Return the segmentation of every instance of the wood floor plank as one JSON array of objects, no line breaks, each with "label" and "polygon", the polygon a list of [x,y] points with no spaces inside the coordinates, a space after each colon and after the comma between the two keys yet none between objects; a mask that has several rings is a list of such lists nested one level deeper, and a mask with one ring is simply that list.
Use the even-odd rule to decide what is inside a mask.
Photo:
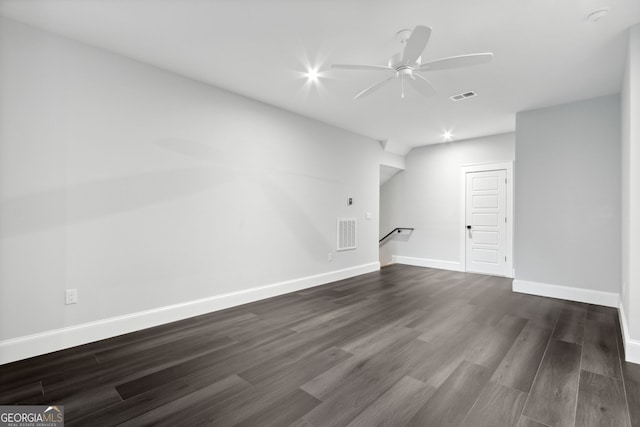
[{"label": "wood floor plank", "polygon": [[275,326],[286,327],[286,325],[308,318],[312,317],[318,313],[322,313],[330,307],[335,307],[329,298],[300,299],[293,295],[286,295],[282,302],[275,298],[272,305],[267,308],[262,307],[254,311],[260,318]]},{"label": "wood floor plank", "polygon": [[578,393],[578,397],[576,425],[586,427],[601,427],[605,426],[618,427],[630,427],[629,417],[626,410],[627,405],[624,387],[622,381],[583,370],[580,377],[580,384]]},{"label": "wood floor plank", "polygon": [[[327,382],[332,385],[330,394],[327,389],[321,389],[323,403],[304,416],[304,419],[314,425],[333,426],[339,426],[346,425],[391,387],[396,382],[402,378],[419,361],[423,348],[426,344],[417,339],[400,348],[393,349],[385,354],[376,355],[364,360],[344,377],[338,378],[332,378]],[[317,386],[323,386],[322,382],[318,384],[315,380],[301,387],[304,391],[310,389],[317,391]]]},{"label": "wood floor plank", "polygon": [[[88,363],[94,366],[98,363],[90,352],[82,352],[78,353],[72,349],[65,350],[27,359],[6,364],[0,366],[0,393],[22,386],[39,381],[50,372],[58,372],[67,365],[75,364],[84,364]],[[37,377],[37,381],[32,379]]]},{"label": "wood floor plank", "polygon": [[120,397],[112,386],[107,385],[105,386],[98,386],[91,388],[90,392],[86,392],[81,394],[73,393],[56,394],[56,396],[50,396],[46,394],[36,400],[28,399],[18,403],[22,405],[61,405],[65,407],[65,421],[70,422],[84,417],[93,414],[110,405],[121,402]]},{"label": "wood floor plank", "polygon": [[493,301],[493,302],[485,304],[479,306],[479,312],[476,314],[475,321],[492,326],[496,325],[505,315],[516,312],[516,309],[520,303],[520,299],[519,294],[508,293],[504,296]]},{"label": "wood floor plank", "polygon": [[303,418],[298,418],[300,419],[296,420],[290,424],[289,425],[288,427],[316,427],[311,424],[311,423],[307,421]]},{"label": "wood floor plank", "polygon": [[597,318],[588,318],[586,322],[582,363],[582,368],[591,372],[614,378],[621,379],[621,375],[616,334],[615,320],[608,315],[602,316],[602,312],[592,312],[601,316]]},{"label": "wood floor plank", "polygon": [[582,345],[583,341],[587,310],[583,309],[568,308],[562,310],[560,313],[557,324],[553,332],[553,339],[560,340],[577,344]]},{"label": "wood floor plank", "polygon": [[463,426],[470,427],[493,427],[497,426],[506,427],[515,427],[519,420],[528,394],[524,392],[493,382],[491,382],[484,388],[477,401],[465,419]]},{"label": "wood floor plank", "polygon": [[[290,388],[267,383],[250,387],[225,400],[215,399],[202,401],[195,405],[191,404],[182,412],[187,418],[187,425],[201,425],[228,426],[247,423],[258,418],[262,419],[263,423],[254,425],[281,425],[269,422],[266,418],[278,416],[278,412],[286,412],[287,422],[294,422],[321,402],[297,387]],[[304,375],[301,371],[295,375]],[[176,421],[180,419],[172,416]]]},{"label": "wood floor plank", "polygon": [[[469,304],[465,304],[446,315],[442,317],[440,321],[430,327],[420,335],[420,339],[427,342],[436,342],[450,336],[466,326],[469,323],[474,320],[475,315],[478,313],[478,307]],[[416,329],[420,330],[420,326]]]},{"label": "wood floor plank", "polygon": [[360,381],[366,381],[370,375],[375,377],[379,376],[378,370],[388,361],[394,362],[395,357],[399,359],[403,354],[410,352],[417,354],[424,354],[428,344],[413,339],[418,333],[414,331],[413,335],[395,336],[393,341],[382,339],[378,341],[381,346],[370,346],[369,351],[361,352],[350,358],[323,372],[301,386],[301,388],[311,395],[321,400],[325,400],[337,393],[347,385]]},{"label": "wood floor plank", "polygon": [[108,385],[92,388],[91,392],[79,394],[75,393],[67,394],[62,394],[56,393],[55,397],[45,393],[42,399],[37,402],[24,402],[21,404],[56,405],[63,405],[65,412],[65,423],[72,423],[79,419],[85,418],[91,416],[105,407],[121,402],[120,396],[112,386]]},{"label": "wood floor plank", "polygon": [[80,354],[60,352],[57,359],[44,356],[45,360],[41,365],[31,359],[24,362],[25,363],[17,362],[6,365],[0,366],[0,392],[2,392],[32,383],[38,381],[44,383],[52,380],[73,376],[85,369],[91,371],[96,369],[98,362],[93,354]]},{"label": "wood floor plank", "polygon": [[501,321],[495,326],[485,339],[480,341],[471,351],[466,359],[468,361],[489,368],[492,372],[497,368],[505,356],[528,321],[525,319],[509,315],[505,315]]},{"label": "wood floor plank", "polygon": [[628,408],[630,413],[631,425],[634,427],[640,427],[640,365],[627,362],[622,362],[622,368],[625,388],[628,404]]},{"label": "wood floor plank", "polygon": [[284,354],[299,351],[297,356],[301,358],[330,347],[335,343],[342,343],[345,339],[365,328],[363,324],[351,323],[339,328],[316,331],[315,334],[305,335],[294,333],[290,335],[278,336],[276,331],[273,339],[259,346],[252,345],[232,346],[201,356],[119,385],[117,389],[121,396],[126,399],[187,375],[201,371],[214,369],[218,374],[220,379],[246,368],[247,369],[262,364],[267,360],[279,357]]},{"label": "wood floor plank", "polygon": [[473,405],[490,378],[490,369],[464,361],[460,365],[416,414],[407,425],[412,426],[437,426],[442,427],[459,426]]},{"label": "wood floor plank", "polygon": [[265,354],[269,354],[273,348],[280,348],[283,341],[292,335],[282,336],[279,332],[271,336],[274,339],[255,348],[252,344],[239,344],[226,347],[188,359],[153,372],[116,385],[116,389],[123,399],[127,399],[172,381],[176,381],[185,376],[209,369],[213,366],[219,366],[217,379],[221,379],[237,372],[239,367],[255,365],[263,359]]},{"label": "wood floor plank", "polygon": [[337,317],[347,314],[352,314],[359,309],[376,303],[376,301],[372,299],[362,299],[361,301],[346,305],[338,305],[336,304],[334,309],[323,311],[311,316],[286,325],[287,328],[300,332],[304,331],[317,326]]},{"label": "wood floor plank", "polygon": [[448,300],[436,299],[432,299],[429,305],[424,306],[424,313],[419,317],[410,322],[405,326],[424,332],[426,332],[437,327],[441,321],[449,316],[453,316],[453,313],[457,312],[464,307],[474,308],[463,299],[452,299]]},{"label": "wood floor plank", "polygon": [[385,351],[388,347],[395,346],[401,346],[414,339],[421,333],[412,329],[401,326],[370,326],[364,333],[341,345],[340,348],[355,355],[370,355]]},{"label": "wood floor plank", "polygon": [[226,327],[221,332],[226,336],[236,341],[241,343],[255,340],[265,335],[274,333],[283,332],[283,335],[289,335],[283,331],[291,332],[286,328],[271,324],[266,321],[259,316],[255,316],[255,317],[244,319]]},{"label": "wood floor plank", "polygon": [[[230,345],[237,342],[230,337],[211,333],[212,332],[206,330],[201,332],[173,338],[171,341],[151,345],[135,346],[135,348],[125,349],[118,349],[114,351],[107,351],[96,354],[96,358],[100,364],[115,363],[119,363],[123,360],[142,359],[154,360],[166,360],[177,351],[183,351],[186,353],[196,353],[200,351],[207,352]],[[44,385],[51,385],[54,381],[50,380]]]},{"label": "wood floor plank", "polygon": [[133,380],[190,360],[233,347],[235,343],[232,339],[216,337],[211,341],[205,341],[197,344],[193,347],[189,346],[187,351],[177,346],[165,352],[149,351],[142,353],[136,357],[125,357],[97,364],[96,366],[89,366],[79,369],[72,375],[59,376],[47,379],[43,385],[46,396],[63,396],[69,393],[80,393],[88,387],[109,384],[116,384]]},{"label": "wood floor plank", "polygon": [[535,376],[537,372],[551,335],[551,330],[541,328],[532,323],[527,323],[513,345],[500,364],[493,375],[492,380],[499,383],[527,393],[529,392]]},{"label": "wood floor plank", "polygon": [[429,399],[436,389],[422,382],[407,376],[405,376],[395,384],[387,391],[370,405],[348,425],[351,427],[362,426],[400,426],[405,425],[424,404]]},{"label": "wood floor plank", "polygon": [[211,323],[203,322],[198,322],[190,323],[190,327],[179,327],[174,330],[166,330],[161,333],[141,336],[137,339],[124,342],[120,344],[94,353],[98,361],[102,363],[127,357],[131,358],[135,355],[147,351],[152,351],[159,352],[177,345],[190,344],[189,341],[202,337],[213,339],[229,338],[228,334],[222,332],[222,328],[226,332],[228,327],[237,323],[244,325],[258,317],[254,314],[250,313],[244,313],[233,316],[224,318],[216,322],[214,327]]},{"label": "wood floor plank", "polygon": [[35,382],[19,386],[0,392],[0,405],[9,405],[34,399],[43,395],[43,388],[40,380]]},{"label": "wood floor plank", "polygon": [[[260,426],[286,426],[294,422],[302,416],[310,411],[321,402],[301,390],[297,389],[289,395],[284,397],[278,402],[263,410],[259,411],[253,415],[233,425],[249,427]],[[219,425],[228,425],[224,419],[219,421]]]},{"label": "wood floor plank", "polygon": [[[476,294],[472,297],[469,302],[480,307],[487,307],[496,306],[496,308],[507,308],[502,304],[495,304],[496,301],[503,302],[508,302],[509,296],[512,294],[511,289],[499,286],[495,286],[495,282],[491,276],[483,276],[480,282],[475,284],[474,289],[469,289],[468,295]],[[503,315],[508,313],[504,312]],[[467,283],[466,279],[464,283]]]},{"label": "wood floor plank", "polygon": [[599,306],[601,305],[586,304],[587,310],[587,319],[592,320],[599,321],[605,323],[609,323],[614,321],[618,317],[618,313],[616,309],[611,307]]},{"label": "wood floor plank", "polygon": [[200,397],[208,399],[215,397],[220,400],[224,395],[225,399],[251,386],[235,374],[219,380],[218,376],[213,373],[198,373],[200,374],[187,376],[177,381],[166,384],[160,387],[138,395],[128,400],[120,400],[103,405],[101,409],[89,414],[83,414],[76,418],[74,413],[74,421],[79,425],[95,424],[93,425],[119,424],[148,413],[162,407],[162,413],[169,411],[176,411],[184,405],[189,406],[195,404]]},{"label": "wood floor plank", "polygon": [[368,308],[374,309],[376,312],[362,318],[361,321],[368,324],[374,325],[405,326],[425,314],[423,310],[412,309],[406,310],[409,305],[404,302],[400,302],[396,307],[390,309],[376,310],[376,304],[369,305]]},{"label": "wood floor plank", "polygon": [[324,372],[343,361],[353,356],[353,355],[339,348],[333,347],[307,357],[300,358],[294,357],[287,359],[286,356],[256,366],[238,373],[239,376],[254,385],[267,382],[284,387],[293,388],[300,386],[310,378],[313,378],[317,373]]},{"label": "wood floor plank", "polygon": [[512,315],[525,318],[529,320],[533,323],[542,328],[549,329],[553,329],[556,325],[559,316],[562,310],[565,308],[561,302],[548,298],[531,296],[527,295],[521,295],[525,299],[521,299],[521,303],[513,307]]},{"label": "wood floor plank", "polygon": [[523,415],[542,422],[552,427],[570,427],[574,425],[576,403],[580,372],[581,347],[575,344],[562,341],[551,340],[531,389],[527,402],[523,411]]},{"label": "wood floor plank", "polygon": [[137,396],[129,402],[125,402],[119,407],[111,408],[107,411],[103,411],[86,420],[82,420],[76,425],[115,425],[130,426],[153,425],[198,425],[201,420],[204,410],[211,407],[212,403],[222,404],[244,390],[249,389],[250,385],[237,376],[233,375],[218,381],[214,382],[204,387],[194,390],[187,385],[186,386],[190,393],[179,394],[172,399],[165,398],[163,394],[158,394],[156,399],[151,396]]},{"label": "wood floor plank", "polygon": [[544,424],[532,419],[525,416],[521,416],[518,425],[517,423],[517,427],[550,427],[545,424]]},{"label": "wood floor plank", "polygon": [[457,333],[437,343],[426,343],[430,345],[418,365],[411,369],[409,374],[413,377],[429,384],[437,388],[441,386],[458,367],[460,364],[478,344],[486,339],[493,331],[490,327],[475,322],[471,322],[464,328]]},{"label": "wood floor plank", "polygon": [[[293,364],[284,364],[282,369],[260,380],[259,384],[238,394],[225,403],[217,406],[210,406],[203,411],[207,420],[215,425],[233,425],[246,423],[256,425],[277,425],[281,422],[285,423],[285,418],[279,418],[286,412],[286,422],[292,422],[299,418],[318,405],[320,401],[302,390],[299,386],[344,359],[352,356],[343,350],[333,347],[308,358],[300,360]],[[298,404],[293,403],[297,398]],[[267,424],[258,423],[259,420]],[[282,410],[288,406],[287,411]]]},{"label": "wood floor plank", "polygon": [[254,314],[248,313],[244,306],[240,306],[201,315],[166,324],[161,325],[141,330],[131,333],[83,345],[65,351],[69,351],[73,352],[80,351],[86,354],[96,355],[106,350],[134,347],[141,343],[170,341],[184,334],[191,334],[204,328],[210,330],[212,335],[218,333],[229,325],[243,318],[256,316]]}]

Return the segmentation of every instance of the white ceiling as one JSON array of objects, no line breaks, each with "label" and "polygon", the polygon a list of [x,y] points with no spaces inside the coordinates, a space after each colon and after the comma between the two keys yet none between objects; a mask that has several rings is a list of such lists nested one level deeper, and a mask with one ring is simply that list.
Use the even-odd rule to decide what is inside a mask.
[{"label": "white ceiling", "polygon": [[[390,140],[395,144],[413,146],[442,142],[442,131],[451,129],[456,140],[515,130],[515,112],[540,107],[619,92],[625,59],[626,29],[640,20],[640,0],[324,0],[0,0],[0,15],[98,46],[181,74],[379,140]],[[433,98],[425,98],[408,89],[405,100],[400,99],[399,82],[355,102],[353,95],[386,76],[367,71],[330,70],[331,63],[385,64],[390,55],[403,48],[394,38],[396,31],[420,24],[434,29],[422,60],[478,52],[493,52],[495,57],[489,64],[464,69],[432,71],[427,74],[438,92]],[[308,65],[319,67],[322,78],[317,86],[311,86],[302,75]],[[604,6],[611,8],[610,14],[597,23],[586,22],[587,13]],[[459,102],[450,101],[449,96],[473,89],[480,96]]]}]

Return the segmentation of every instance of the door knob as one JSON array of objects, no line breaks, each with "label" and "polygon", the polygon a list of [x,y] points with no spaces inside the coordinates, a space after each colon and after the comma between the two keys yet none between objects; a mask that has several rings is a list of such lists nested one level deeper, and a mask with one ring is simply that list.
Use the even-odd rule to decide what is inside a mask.
[{"label": "door knob", "polygon": [[472,229],[472,226],[471,225],[467,225],[466,228],[470,230]]}]

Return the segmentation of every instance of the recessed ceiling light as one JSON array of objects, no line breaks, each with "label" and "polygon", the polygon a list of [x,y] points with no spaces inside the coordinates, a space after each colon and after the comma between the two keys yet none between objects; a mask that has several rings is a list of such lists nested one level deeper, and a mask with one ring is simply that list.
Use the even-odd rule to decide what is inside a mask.
[{"label": "recessed ceiling light", "polygon": [[306,73],[307,80],[313,83],[317,82],[319,78],[319,73],[317,69],[313,68],[311,69],[309,69]]},{"label": "recessed ceiling light", "polygon": [[586,20],[587,18],[587,21],[595,23],[604,17],[609,13],[609,9],[607,8],[603,8],[594,11],[587,15]]},{"label": "recessed ceiling light", "polygon": [[452,132],[448,130],[446,131],[444,131],[442,135],[445,142],[448,142],[452,140]]}]

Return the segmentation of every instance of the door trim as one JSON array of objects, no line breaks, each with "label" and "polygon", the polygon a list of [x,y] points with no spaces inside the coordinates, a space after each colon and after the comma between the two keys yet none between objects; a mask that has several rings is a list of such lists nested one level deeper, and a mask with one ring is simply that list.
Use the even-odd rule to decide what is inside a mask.
[{"label": "door trim", "polygon": [[459,230],[460,248],[460,257],[462,270],[466,272],[466,174],[470,172],[481,172],[497,170],[505,170],[507,179],[506,192],[506,212],[507,216],[506,239],[506,246],[505,251],[507,258],[506,267],[507,277],[513,278],[515,276],[513,266],[513,233],[514,229],[513,178],[513,161],[501,162],[465,165],[461,166],[460,179],[460,203],[461,209]]}]

